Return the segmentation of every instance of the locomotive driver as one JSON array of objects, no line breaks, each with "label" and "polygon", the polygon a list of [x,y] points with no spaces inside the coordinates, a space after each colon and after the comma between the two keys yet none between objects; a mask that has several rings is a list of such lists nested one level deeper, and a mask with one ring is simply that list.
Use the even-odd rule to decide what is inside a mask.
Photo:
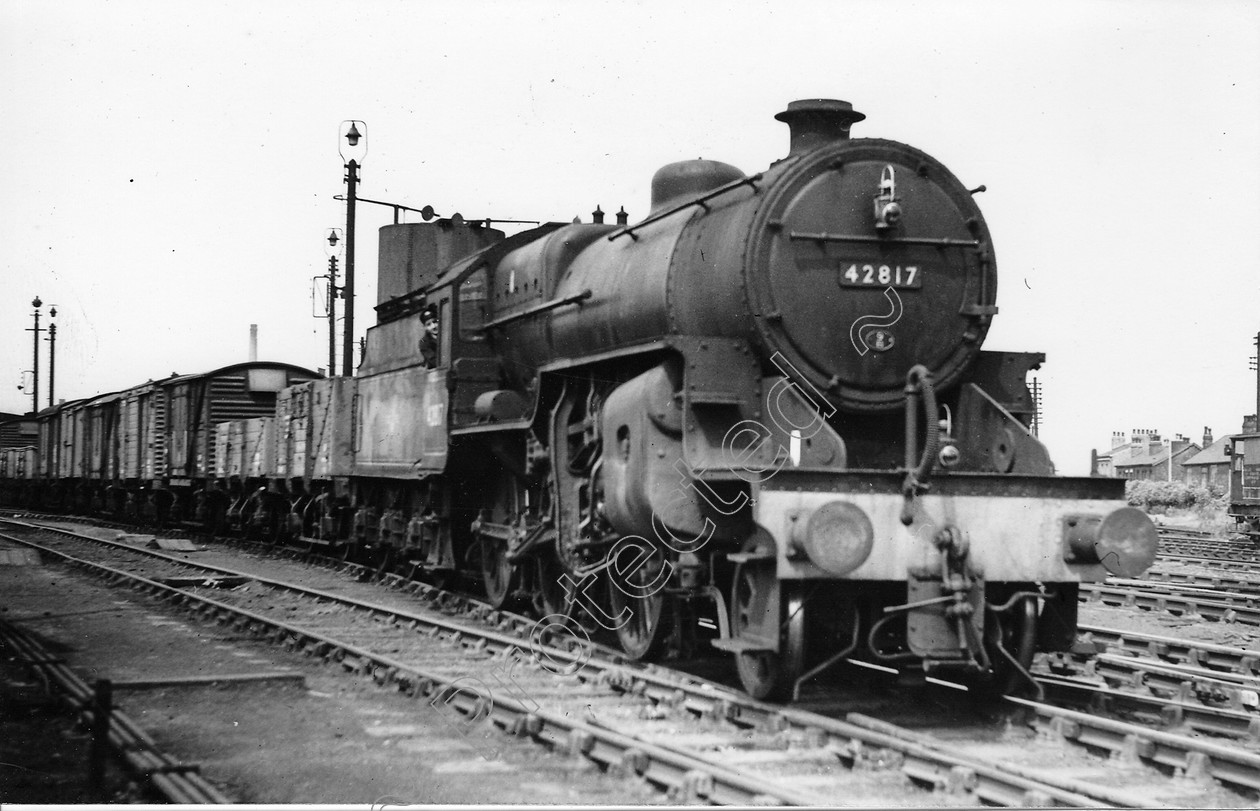
[{"label": "locomotive driver", "polygon": [[421,319],[424,330],[424,334],[420,341],[419,348],[426,367],[430,369],[436,368],[438,361],[438,346],[439,322],[436,308],[430,304],[424,307],[421,312]]}]

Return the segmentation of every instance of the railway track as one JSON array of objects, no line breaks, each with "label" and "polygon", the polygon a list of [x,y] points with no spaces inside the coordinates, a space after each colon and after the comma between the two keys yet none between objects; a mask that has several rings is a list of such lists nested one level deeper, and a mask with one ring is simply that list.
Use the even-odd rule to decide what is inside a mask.
[{"label": "railway track", "polygon": [[1165,530],[1160,532],[1160,558],[1169,555],[1216,558],[1238,562],[1260,562],[1260,548],[1254,542],[1247,540],[1232,540],[1206,536],[1190,536]]},{"label": "railway track", "polygon": [[[128,575],[120,558],[136,558],[138,549],[95,543],[110,559],[92,564],[120,583],[124,578],[191,611],[252,632],[270,641],[369,675],[382,684],[423,699],[430,711],[448,713],[452,730],[494,751],[494,727],[642,778],[669,791],[674,799],[737,802],[819,803],[864,796],[869,804],[904,795],[910,805],[936,801],[924,788],[998,805],[1141,806],[1162,803],[1171,790],[1149,791],[1159,772],[1141,777],[1129,791],[1008,760],[1011,751],[1048,747],[1063,761],[1062,735],[1044,734],[1011,744],[1021,733],[1012,727],[995,739],[990,728],[964,747],[962,740],[942,741],[854,713],[836,717],[807,709],[759,704],[724,686],[661,668],[625,664],[612,652],[593,645],[580,648],[530,643],[538,623],[391,575],[382,582],[414,607],[402,609],[383,605],[380,585],[353,582],[367,572],[346,564],[341,574],[304,567],[304,577],[325,584],[296,599],[282,583],[242,569],[192,567],[188,560],[150,552],[132,566],[145,574]],[[1232,761],[1202,755],[1190,740],[1179,769],[1219,775],[1232,795],[1257,789],[1236,776]],[[50,534],[86,557],[81,539],[33,528],[52,555]],[[1077,771],[1087,772],[1091,759],[1074,750]],[[1128,735],[1141,740],[1150,727],[1131,725]],[[1029,710],[1052,718],[1055,708]],[[1260,759],[1251,768],[1260,775]]]},{"label": "railway track", "polygon": [[105,737],[130,777],[147,787],[157,797],[176,804],[226,804],[231,802],[230,798],[209,782],[194,765],[187,764],[165,752],[137,721],[124,712],[97,702],[98,693],[60,659],[45,648],[38,640],[7,622],[0,621],[0,646],[23,662],[59,695],[86,728],[106,730]]},{"label": "railway track", "polygon": [[1260,596],[1260,577],[1231,572],[1226,573],[1189,571],[1175,571],[1160,567],[1149,570],[1143,575],[1140,582],[1174,586],[1184,586],[1236,593],[1251,596]]},{"label": "railway track", "polygon": [[1131,582],[1109,582],[1082,584],[1080,588],[1080,600],[1157,612],[1170,612],[1187,618],[1202,617],[1210,620],[1260,626],[1260,597],[1211,590],[1168,587],[1143,581]]},{"label": "railway track", "polygon": [[1155,660],[1201,668],[1211,672],[1260,677],[1260,653],[1236,647],[1189,641],[1184,639],[1081,623],[1078,627],[1077,648],[1091,648],[1098,653],[1114,653],[1140,656],[1145,655]]},{"label": "railway track", "polygon": [[1049,699],[1057,706],[1072,707],[1111,717],[1137,719],[1146,724],[1168,729],[1179,728],[1237,740],[1248,746],[1260,745],[1260,679],[1122,655],[1102,654],[1087,656],[1060,654],[1039,660],[1035,672]]}]

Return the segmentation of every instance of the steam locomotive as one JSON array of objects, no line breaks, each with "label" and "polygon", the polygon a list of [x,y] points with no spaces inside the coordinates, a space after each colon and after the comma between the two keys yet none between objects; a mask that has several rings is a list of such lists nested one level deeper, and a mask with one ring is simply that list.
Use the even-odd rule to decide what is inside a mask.
[{"label": "steam locomotive", "polygon": [[[845,101],[795,101],[775,117],[791,129],[788,155],[751,176],[716,160],[691,160],[665,166],[653,176],[651,213],[639,222],[547,224],[508,237],[489,222],[443,219],[381,228],[377,324],[368,330],[363,361],[352,378],[313,380],[280,391],[269,436],[270,469],[230,473],[220,460],[252,458],[245,426],[226,422],[215,429],[215,481],[254,500],[250,512],[202,498],[203,518],[239,523],[436,577],[475,570],[494,606],[525,605],[608,629],[632,659],[649,658],[707,643],[733,656],[744,688],[756,698],[783,698],[840,661],[988,685],[1019,681],[1037,650],[1065,650],[1074,640],[1078,583],[1143,572],[1158,552],[1155,527],[1143,513],[1125,505],[1123,480],[1057,477],[1045,448],[1028,429],[1034,407],[1025,379],[1045,355],[981,350],[996,308],[997,271],[992,240],[973,193],[926,152],[891,140],[850,138],[850,126],[866,118]],[[425,319],[436,316],[437,338],[426,338]]]}]

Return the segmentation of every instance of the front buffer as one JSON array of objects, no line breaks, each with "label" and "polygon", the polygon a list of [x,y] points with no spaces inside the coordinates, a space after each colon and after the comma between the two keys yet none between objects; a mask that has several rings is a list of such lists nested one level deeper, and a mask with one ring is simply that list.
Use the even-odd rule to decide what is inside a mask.
[{"label": "front buffer", "polygon": [[1075,638],[1077,584],[1101,580],[1109,574],[1136,576],[1152,564],[1159,546],[1156,530],[1149,518],[1123,501],[1123,481],[1102,479],[952,473],[934,478],[929,492],[905,496],[905,474],[889,471],[815,471],[787,468],[760,485],[754,509],[758,530],[741,553],[729,556],[737,566],[731,608],[733,643],[747,690],[762,697],[791,695],[808,678],[845,658],[891,670],[958,675],[968,681],[1019,680],[1036,650],[1066,650]]}]

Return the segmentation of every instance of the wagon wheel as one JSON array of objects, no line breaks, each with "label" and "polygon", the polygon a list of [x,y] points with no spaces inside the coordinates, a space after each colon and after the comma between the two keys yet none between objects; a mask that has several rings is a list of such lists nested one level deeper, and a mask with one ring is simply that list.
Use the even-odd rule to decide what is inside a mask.
[{"label": "wagon wheel", "polygon": [[622,550],[615,555],[607,572],[608,593],[613,617],[626,616],[626,622],[615,629],[622,648],[631,660],[649,660],[659,657],[672,629],[674,616],[673,601],[667,593],[669,565],[664,549],[655,545],[648,556],[642,557],[643,547],[632,546]]},{"label": "wagon wheel", "polygon": [[[772,601],[778,601],[780,614],[779,651],[740,651],[736,653],[736,667],[745,691],[757,700],[785,700],[791,698],[795,683],[803,671],[805,656],[805,625],[806,615],[802,590],[799,584],[777,580],[774,557],[761,560],[750,560],[736,565],[731,602],[731,622],[733,635],[738,639],[760,623],[760,617],[772,609]],[[756,554],[774,553],[774,544],[769,537],[762,535],[745,547],[744,552]]]}]

